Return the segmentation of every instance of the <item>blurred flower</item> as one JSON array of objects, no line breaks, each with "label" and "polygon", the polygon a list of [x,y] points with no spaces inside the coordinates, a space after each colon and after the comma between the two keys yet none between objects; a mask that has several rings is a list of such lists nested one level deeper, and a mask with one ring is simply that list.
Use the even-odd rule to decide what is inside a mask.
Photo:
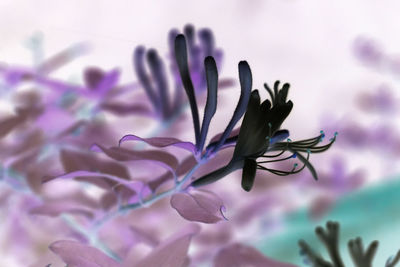
[{"label": "blurred flower", "polygon": [[[320,254],[316,252],[303,240],[299,241],[299,245],[301,249],[301,255],[305,255],[305,262],[314,266],[339,267],[345,267],[340,253],[339,242],[339,223],[328,221],[325,229],[321,227],[317,227],[315,231],[317,235],[328,251],[331,261],[326,261]],[[348,242],[349,251],[355,266],[360,267],[372,267],[372,262],[378,246],[378,241],[374,241],[365,249],[364,249],[361,238],[357,238]],[[394,267],[400,260],[400,250],[395,257],[388,260],[385,266],[388,267]]]}]

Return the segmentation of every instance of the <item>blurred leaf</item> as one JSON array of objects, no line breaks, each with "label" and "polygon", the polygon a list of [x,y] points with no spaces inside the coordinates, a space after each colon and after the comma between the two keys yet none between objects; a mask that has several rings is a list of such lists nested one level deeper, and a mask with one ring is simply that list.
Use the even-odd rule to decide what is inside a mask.
[{"label": "blurred leaf", "polygon": [[214,260],[214,267],[239,266],[249,266],[260,267],[264,266],[279,267],[296,267],[295,265],[287,263],[280,262],[269,258],[265,256],[257,250],[255,248],[237,243],[228,246],[219,251]]},{"label": "blurred leaf", "polygon": [[187,220],[192,221],[207,223],[215,223],[225,219],[222,211],[224,207],[222,200],[215,194],[209,191],[201,190],[194,190],[189,193],[180,193],[174,194],[171,198],[170,202],[172,207],[177,210],[180,215]]},{"label": "blurred leaf", "polygon": [[68,266],[81,267],[122,267],[119,263],[112,259],[96,248],[85,245],[75,241],[71,241],[63,240],[61,241],[57,241],[53,243],[49,246],[50,250],[59,256]]}]

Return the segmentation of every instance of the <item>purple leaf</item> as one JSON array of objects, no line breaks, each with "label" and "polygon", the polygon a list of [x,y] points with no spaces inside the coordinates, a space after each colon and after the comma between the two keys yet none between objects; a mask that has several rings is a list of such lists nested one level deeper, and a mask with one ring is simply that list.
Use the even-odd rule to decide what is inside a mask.
[{"label": "purple leaf", "polygon": [[[176,234],[161,244],[156,248],[149,254],[144,258],[134,264],[133,267],[157,267],[164,266],[183,267],[186,261],[187,256],[187,252],[189,247],[192,236],[196,234],[200,231],[200,227],[197,225],[189,225],[189,227],[185,229],[181,230]],[[127,262],[123,265],[127,267],[132,267],[132,262]]]},{"label": "purple leaf", "polygon": [[158,239],[156,238],[154,233],[149,233],[139,228],[134,226],[129,226],[130,229],[135,238],[133,238],[148,245],[152,247],[154,247],[158,245],[159,243]]},{"label": "purple leaf", "polygon": [[164,147],[173,146],[181,148],[189,151],[193,154],[197,153],[196,152],[196,148],[194,144],[190,142],[185,142],[175,138],[164,137],[142,138],[138,136],[130,134],[126,135],[120,139],[119,144],[120,146],[123,142],[130,141],[141,141],[146,143],[154,147]]},{"label": "purple leaf", "polygon": [[[75,171],[68,173],[55,177],[48,178],[43,182],[47,182],[56,179],[75,179],[78,177],[88,177],[84,179],[95,184],[101,187],[105,187],[100,184],[96,183],[96,180],[108,179],[116,183],[112,188],[114,190],[121,186],[125,186],[132,191],[138,193],[143,199],[151,193],[151,190],[141,181],[129,180],[129,181],[113,175],[95,172],[87,171],[81,171]],[[136,202],[139,196],[135,194],[136,195],[130,198],[129,202]],[[127,191],[123,191],[122,194],[125,192]]]},{"label": "purple leaf", "polygon": [[[176,170],[176,174],[178,177],[186,173],[195,166],[197,162],[195,157],[192,155],[184,159],[179,165]],[[170,173],[166,173],[149,182],[148,185],[150,187],[153,192],[163,184],[168,181],[173,177]]]},{"label": "purple leaf", "polygon": [[37,72],[43,75],[47,75],[57,70],[68,63],[72,61],[79,56],[80,56],[86,53],[90,50],[90,48],[87,44],[83,43],[79,43],[69,47],[54,55],[47,59],[37,67]]},{"label": "purple leaf", "polygon": [[101,159],[94,153],[87,153],[79,151],[69,150],[64,149],[60,153],[60,158],[65,171],[70,172],[81,170],[96,171],[103,173],[112,175],[117,176],[124,179],[129,180],[130,178],[129,172],[125,166],[117,162],[111,160],[107,160]]},{"label": "purple leaf", "polygon": [[81,267],[122,267],[119,263],[112,259],[96,248],[88,246],[78,242],[74,241],[63,240],[61,241],[57,241],[53,243],[49,246],[50,250],[59,256],[68,266]]},{"label": "purple leaf", "polygon": [[111,113],[122,116],[127,115],[135,114],[136,115],[152,116],[154,115],[152,111],[145,105],[139,103],[137,104],[129,104],[114,102],[108,102],[106,103],[102,103],[100,106],[102,109]]},{"label": "purple leaf", "polygon": [[178,193],[173,195],[170,202],[172,207],[177,210],[180,215],[187,220],[192,221],[207,223],[215,223],[222,220],[226,219],[222,212],[225,208],[221,199],[215,194],[209,191],[201,190],[194,190],[189,193]]},{"label": "purple leaf", "polygon": [[101,80],[97,85],[95,89],[94,90],[96,93],[96,90],[99,95],[104,95],[117,84],[120,75],[120,71],[118,69],[114,69],[104,75]]},{"label": "purple leaf", "polygon": [[90,89],[97,89],[98,86],[103,79],[105,74],[103,70],[97,67],[89,67],[85,69],[83,75],[85,85]]},{"label": "purple leaf", "polygon": [[90,148],[94,151],[102,151],[108,156],[118,161],[152,161],[157,164],[165,168],[173,173],[175,169],[176,169],[178,165],[178,161],[175,156],[174,156],[169,153],[162,151],[153,150],[141,151],[135,151],[119,147],[106,148],[97,144],[95,144]]},{"label": "purple leaf", "polygon": [[41,205],[30,210],[31,215],[32,214],[39,215],[44,215],[54,217],[58,216],[63,213],[68,213],[79,214],[89,218],[93,218],[93,214],[91,211],[84,207],[80,207],[73,203],[63,202],[59,201],[58,203],[45,203]]},{"label": "purple leaf", "polygon": [[2,119],[0,122],[0,138],[3,137],[4,137],[16,127],[25,122],[26,118],[25,116],[17,115],[18,116],[13,116],[6,118]]},{"label": "purple leaf", "polygon": [[239,266],[247,266],[262,267],[266,266],[281,267],[296,267],[295,265],[287,263],[280,262],[269,258],[265,256],[257,250],[255,248],[237,243],[228,246],[219,251],[214,260],[214,267]]},{"label": "purple leaf", "polygon": [[29,212],[32,214],[51,216],[54,217],[59,215],[62,213],[72,213],[84,216],[88,218],[94,218],[94,210],[100,206],[95,199],[87,195],[81,191],[76,191],[69,193],[60,195],[55,198],[54,197],[45,199],[45,202],[34,206]]}]

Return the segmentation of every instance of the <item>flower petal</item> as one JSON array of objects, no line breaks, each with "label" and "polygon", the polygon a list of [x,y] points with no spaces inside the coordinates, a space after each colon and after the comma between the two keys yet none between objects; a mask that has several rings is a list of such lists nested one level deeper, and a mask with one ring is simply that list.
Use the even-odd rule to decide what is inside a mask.
[{"label": "flower petal", "polygon": [[198,145],[200,140],[200,126],[198,110],[193,84],[191,79],[190,74],[188,63],[187,49],[185,35],[179,34],[175,39],[175,56],[177,64],[181,78],[183,84],[190,104],[195,134],[196,145]]},{"label": "flower petal", "polygon": [[244,190],[248,192],[250,191],[253,186],[257,168],[257,163],[255,160],[246,158],[244,162],[244,165],[242,173],[242,180],[241,185]]},{"label": "flower petal", "polygon": [[233,115],[222,135],[221,138],[216,146],[213,150],[213,152],[218,151],[221,146],[225,143],[225,141],[231,133],[233,129],[237,122],[238,122],[245,112],[250,98],[252,86],[252,76],[250,67],[246,61],[241,61],[238,66],[239,72],[239,76],[241,88],[241,93],[236,107]]},{"label": "flower petal", "polygon": [[203,120],[201,128],[200,143],[197,150],[202,151],[205,143],[208,131],[209,126],[212,118],[216,112],[217,104],[218,77],[218,73],[216,63],[213,57],[209,56],[204,61],[207,83],[207,100],[205,108]]}]

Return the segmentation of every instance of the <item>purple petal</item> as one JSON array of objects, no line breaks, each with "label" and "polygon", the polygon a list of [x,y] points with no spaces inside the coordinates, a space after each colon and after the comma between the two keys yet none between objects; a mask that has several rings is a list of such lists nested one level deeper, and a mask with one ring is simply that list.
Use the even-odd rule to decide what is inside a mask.
[{"label": "purple petal", "polygon": [[184,218],[190,221],[193,221],[207,223],[215,223],[222,220],[226,219],[223,214],[224,206],[222,200],[215,194],[209,191],[201,190],[194,190],[189,193],[178,193],[173,195],[170,202],[172,207]]},{"label": "purple petal", "polygon": [[67,265],[77,267],[122,267],[119,263],[112,259],[96,248],[88,246],[78,242],[74,241],[63,240],[61,241],[57,241],[53,243],[49,246],[50,250],[59,256]]},{"label": "purple petal", "polygon": [[197,225],[190,225],[187,229],[183,229],[169,239],[164,242],[156,248],[148,255],[144,258],[137,262],[133,266],[131,262],[124,264],[124,266],[142,267],[144,266],[148,267],[173,266],[182,266],[186,261],[187,256],[187,252],[189,247],[192,236],[198,233],[201,228]]},{"label": "purple petal", "polygon": [[193,154],[197,153],[196,152],[196,148],[194,144],[190,142],[184,142],[178,139],[174,138],[163,137],[143,138],[140,137],[135,135],[129,134],[130,135],[126,135],[120,139],[119,144],[120,146],[123,142],[130,141],[141,141],[146,143],[154,147],[164,147],[173,146],[181,148],[189,151]]},{"label": "purple petal", "polygon": [[291,267],[296,267],[295,265],[287,263],[280,262],[269,258],[265,256],[257,250],[255,248],[236,243],[228,246],[219,251],[217,255],[214,260],[214,267],[239,266],[255,266]]}]

